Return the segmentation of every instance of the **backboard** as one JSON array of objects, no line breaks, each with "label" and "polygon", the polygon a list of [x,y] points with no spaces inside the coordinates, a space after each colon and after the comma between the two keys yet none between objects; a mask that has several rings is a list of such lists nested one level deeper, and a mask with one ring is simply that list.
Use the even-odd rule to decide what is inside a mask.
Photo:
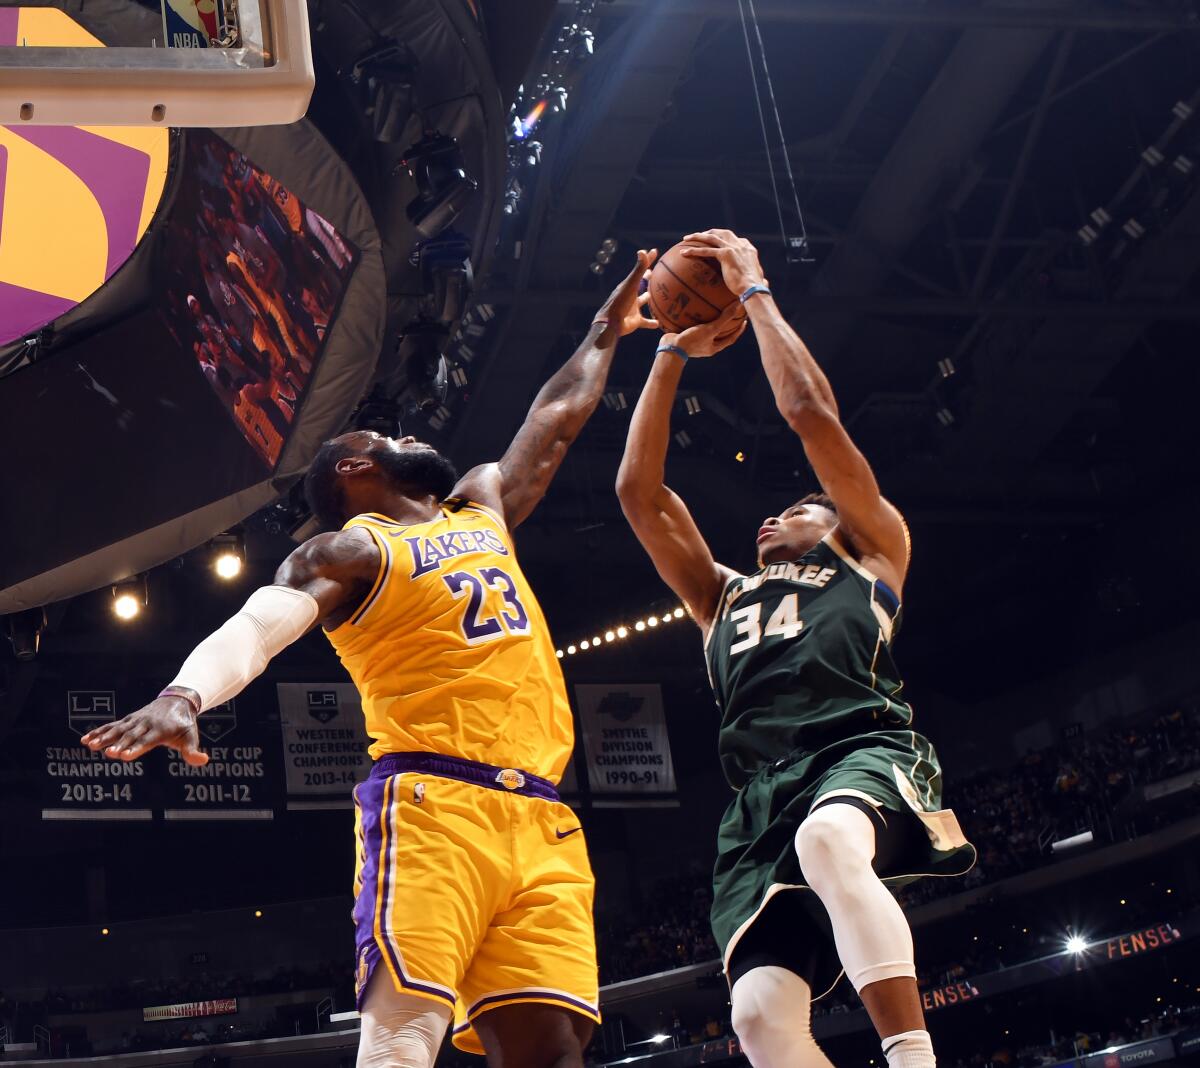
[{"label": "backboard", "polygon": [[290,123],[304,116],[314,85],[306,0],[59,0],[54,4],[0,5],[0,125],[236,127]]}]

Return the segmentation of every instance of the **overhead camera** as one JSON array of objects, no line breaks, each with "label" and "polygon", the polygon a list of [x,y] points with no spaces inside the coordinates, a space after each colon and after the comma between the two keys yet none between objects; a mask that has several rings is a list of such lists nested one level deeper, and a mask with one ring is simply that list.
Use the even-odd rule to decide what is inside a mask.
[{"label": "overhead camera", "polygon": [[427,239],[434,237],[451,225],[477,190],[478,182],[466,173],[461,148],[455,138],[431,131],[407,150],[401,165],[410,173],[419,193],[408,205],[406,211],[408,218],[420,236]]}]

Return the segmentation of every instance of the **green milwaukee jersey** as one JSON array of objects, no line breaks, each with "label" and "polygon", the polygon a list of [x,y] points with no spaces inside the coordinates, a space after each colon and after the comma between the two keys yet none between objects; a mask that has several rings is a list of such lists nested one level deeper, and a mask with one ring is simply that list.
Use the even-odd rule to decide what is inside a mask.
[{"label": "green milwaukee jersey", "polygon": [[890,648],[900,623],[900,602],[891,590],[856,562],[832,533],[797,561],[770,564],[752,576],[735,576],[726,584],[706,645],[709,675],[722,715],[718,749],[725,774],[732,787],[740,788],[764,767],[827,748],[850,737],[906,729],[912,720],[912,708],[899,697],[902,685]]}]

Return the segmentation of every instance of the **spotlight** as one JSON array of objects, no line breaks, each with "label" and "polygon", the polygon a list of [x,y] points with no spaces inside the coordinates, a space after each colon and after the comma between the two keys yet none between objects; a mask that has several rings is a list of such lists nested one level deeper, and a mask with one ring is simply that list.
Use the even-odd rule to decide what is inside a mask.
[{"label": "spotlight", "polygon": [[213,565],[215,572],[221,579],[229,581],[239,576],[244,566],[245,553],[241,535],[237,533],[227,532],[215,537],[211,543],[214,552]]},{"label": "spotlight", "polygon": [[586,650],[590,648],[590,643],[587,639],[580,642],[580,650]]},{"label": "spotlight", "polygon": [[127,622],[137,617],[147,602],[147,593],[144,579],[134,579],[126,580],[112,587],[112,609],[114,614],[118,619]]},{"label": "spotlight", "polygon": [[621,626],[617,628],[617,636],[620,640],[624,638],[629,634],[628,630],[625,626]]},{"label": "spotlight", "polygon": [[449,371],[442,352],[448,342],[448,331],[443,325],[418,319],[410,322],[398,339],[397,358],[403,372],[405,385],[398,398],[403,412],[411,414],[438,406],[444,402],[448,393]]},{"label": "spotlight", "polygon": [[642,620],[638,620],[635,624],[635,630],[639,632],[646,630],[646,623]]},{"label": "spotlight", "polygon": [[611,630],[605,632],[604,639],[607,642],[611,642],[615,640],[616,636],[616,632]]},{"label": "spotlight", "polygon": [[567,647],[566,651],[568,655],[574,655],[577,650],[576,645],[572,644]]},{"label": "spotlight", "polygon": [[685,610],[681,607],[677,607],[673,610],[673,614],[675,618],[682,618],[685,614]]},{"label": "spotlight", "polygon": [[652,628],[657,626],[659,621],[657,616],[650,616],[646,621],[647,626]]},{"label": "spotlight", "polygon": [[560,659],[564,658],[564,653],[563,649],[556,649],[556,657]]},{"label": "spotlight", "polygon": [[670,1040],[670,1036],[665,1034],[659,1034],[653,1035],[650,1041],[660,1045]]},{"label": "spotlight", "polygon": [[32,660],[36,657],[40,647],[40,639],[46,627],[46,617],[44,608],[37,608],[9,615],[7,622],[9,639],[12,645],[14,655],[18,661],[27,662]]},{"label": "spotlight", "polygon": [[1066,939],[1065,948],[1066,951],[1077,955],[1083,953],[1088,947],[1088,943],[1086,939],[1077,934],[1072,934]]},{"label": "spotlight", "polygon": [[349,78],[358,89],[364,111],[372,123],[372,131],[375,141],[394,142],[400,138],[414,110],[414,83],[416,72],[415,63],[405,46],[389,40],[384,44],[362,55],[353,66]]},{"label": "spotlight", "polygon": [[429,132],[407,151],[401,164],[409,173],[416,185],[419,194],[408,205],[406,211],[409,220],[420,236],[429,239],[451,225],[478,188],[478,182],[466,174],[461,149],[456,139],[437,132]]},{"label": "spotlight", "polygon": [[440,323],[454,323],[461,319],[469,305],[474,283],[470,243],[466,236],[456,231],[448,231],[420,245],[416,255],[424,292],[421,304],[421,310],[425,318]]}]

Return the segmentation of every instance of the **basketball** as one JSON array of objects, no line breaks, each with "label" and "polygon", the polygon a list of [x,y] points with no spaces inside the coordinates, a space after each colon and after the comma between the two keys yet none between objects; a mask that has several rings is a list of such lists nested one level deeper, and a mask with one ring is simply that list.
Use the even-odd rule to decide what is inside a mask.
[{"label": "basketball", "polygon": [[737,297],[724,284],[718,261],[710,257],[689,257],[682,254],[687,245],[681,242],[668,249],[654,264],[648,286],[651,312],[665,332],[680,332],[690,327],[714,321]]}]

